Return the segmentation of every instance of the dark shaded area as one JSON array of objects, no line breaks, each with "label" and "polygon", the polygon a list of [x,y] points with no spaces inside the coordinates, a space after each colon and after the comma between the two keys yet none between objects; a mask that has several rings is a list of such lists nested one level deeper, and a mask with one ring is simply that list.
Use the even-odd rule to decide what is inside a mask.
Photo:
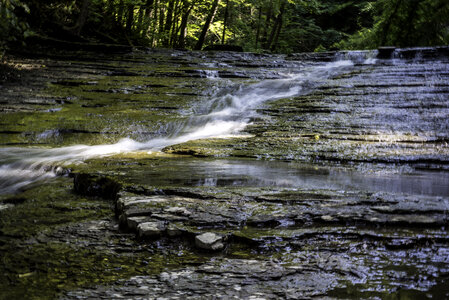
[{"label": "dark shaded area", "polygon": [[58,0],[45,1],[29,0],[1,0],[0,20],[0,49],[9,49],[22,52],[25,45],[31,53],[38,47],[91,51],[110,53],[129,51],[130,47],[156,47],[181,49],[241,51],[276,52],[286,53],[320,51],[340,49],[372,49],[382,46],[428,46],[443,45],[449,42],[448,22],[449,16],[449,4],[444,0],[418,0],[408,1],[396,0],[364,1],[344,0],[332,1],[326,0],[310,1],[264,0],[260,2],[229,0],[222,4],[217,0],[163,0],[159,1],[117,0],[80,0],[76,1]]},{"label": "dark shaded area", "polygon": [[241,46],[235,45],[211,45],[204,48],[205,51],[228,51],[243,52],[243,48]]},{"label": "dark shaded area", "polygon": [[8,82],[17,82],[21,80],[21,73],[18,69],[11,65],[3,62],[0,62],[0,84]]},{"label": "dark shaded area", "polygon": [[92,175],[80,173],[81,174],[74,174],[74,191],[79,194],[89,196],[96,196],[101,197],[107,199],[115,199],[118,193],[121,189],[120,184],[108,178],[104,177],[100,177]]}]

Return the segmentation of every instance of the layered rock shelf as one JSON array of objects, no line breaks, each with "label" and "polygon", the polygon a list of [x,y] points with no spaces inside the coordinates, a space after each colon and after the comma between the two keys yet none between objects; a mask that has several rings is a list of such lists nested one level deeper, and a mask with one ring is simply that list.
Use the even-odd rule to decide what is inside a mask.
[{"label": "layered rock shelf", "polygon": [[390,49],[368,52],[336,52],[278,55],[242,53],[150,50],[125,54],[94,56],[88,53],[59,53],[40,58],[11,58],[16,74],[0,86],[1,143],[0,222],[0,299],[382,299],[449,298],[449,172],[449,60],[447,47],[434,48]]}]

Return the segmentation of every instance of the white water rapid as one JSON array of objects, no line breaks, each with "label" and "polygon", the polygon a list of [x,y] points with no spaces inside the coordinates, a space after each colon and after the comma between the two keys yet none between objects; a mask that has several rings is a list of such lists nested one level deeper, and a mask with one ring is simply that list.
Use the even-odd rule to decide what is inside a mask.
[{"label": "white water rapid", "polygon": [[[265,102],[283,98],[287,98],[306,93],[314,87],[324,83],[327,78],[351,68],[354,63],[350,60],[342,60],[334,62],[312,66],[287,75],[282,79],[266,80],[253,84],[240,86],[236,89],[224,92],[215,96],[193,109],[195,113],[193,117],[170,135],[149,140],[145,142],[140,142],[127,138],[121,140],[115,144],[90,146],[86,145],[76,145],[52,149],[44,148],[0,148],[0,194],[12,193],[29,184],[43,179],[55,176],[59,171],[58,167],[68,163],[80,162],[90,158],[132,151],[157,151],[167,146],[197,139],[233,135],[244,129],[256,114],[255,109]],[[215,80],[219,80],[214,73],[211,77]]]}]

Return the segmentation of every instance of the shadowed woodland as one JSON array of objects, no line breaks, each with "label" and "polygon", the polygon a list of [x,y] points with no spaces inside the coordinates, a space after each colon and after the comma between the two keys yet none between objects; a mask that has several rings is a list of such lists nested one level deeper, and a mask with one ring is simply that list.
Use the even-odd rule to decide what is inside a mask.
[{"label": "shadowed woodland", "polygon": [[[344,49],[368,49],[380,46],[396,46],[401,47],[443,45],[449,43],[449,3],[445,0],[394,0],[364,1],[344,0],[335,1],[325,0],[122,0],[58,0],[48,1],[26,0],[0,0],[0,47],[4,49],[8,47],[17,48],[22,46],[24,41],[32,42],[38,40],[44,44],[54,39],[85,43],[102,43],[152,47],[196,49],[222,49],[252,51],[267,51],[284,53],[320,51]],[[227,47],[217,48],[217,45],[227,45]]]}]

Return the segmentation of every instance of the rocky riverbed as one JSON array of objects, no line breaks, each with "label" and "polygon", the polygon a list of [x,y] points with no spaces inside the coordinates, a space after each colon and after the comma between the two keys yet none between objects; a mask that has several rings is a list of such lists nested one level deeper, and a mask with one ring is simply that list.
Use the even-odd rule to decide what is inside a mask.
[{"label": "rocky riverbed", "polygon": [[248,53],[163,51],[153,50],[105,56],[82,53],[62,53],[32,58],[11,58],[8,63],[15,71],[0,86],[1,139],[0,210],[0,282],[2,299],[34,298],[39,299],[192,299],[425,298],[449,297],[449,241],[447,212],[449,208],[449,117],[449,59],[447,48],[398,49],[381,60],[376,52],[356,52],[282,55],[260,55]]}]

